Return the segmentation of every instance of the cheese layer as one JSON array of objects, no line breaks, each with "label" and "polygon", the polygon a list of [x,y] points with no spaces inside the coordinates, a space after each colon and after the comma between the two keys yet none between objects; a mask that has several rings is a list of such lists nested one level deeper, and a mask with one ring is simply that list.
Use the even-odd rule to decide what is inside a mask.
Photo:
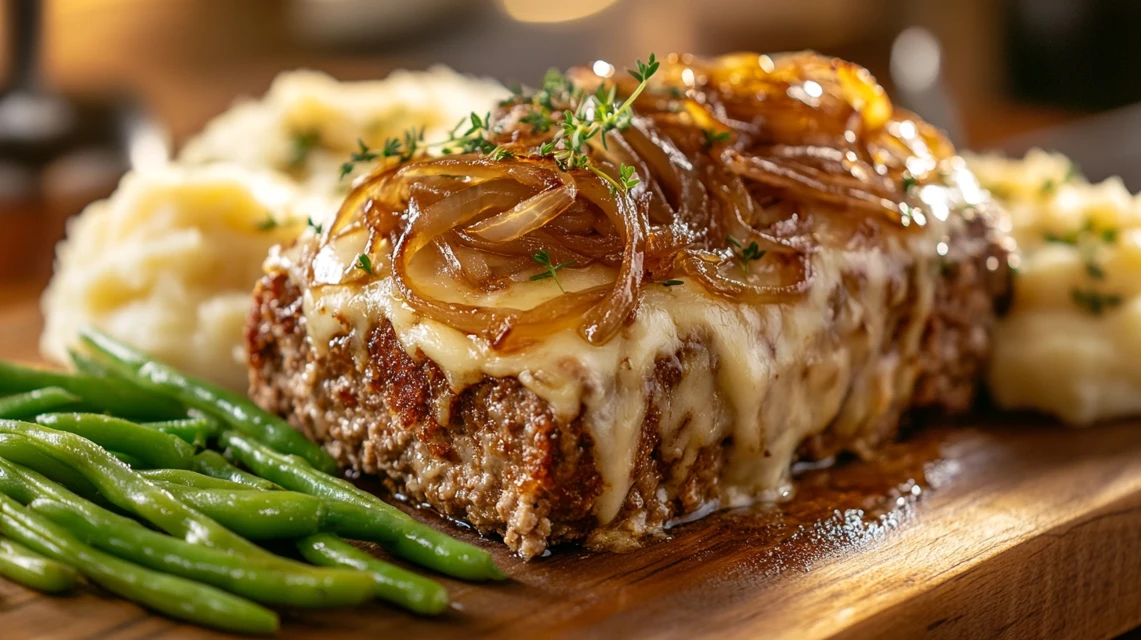
[{"label": "cheese layer", "polygon": [[[289,269],[306,284],[303,305],[309,337],[319,358],[334,338],[348,335],[364,368],[368,331],[387,318],[407,353],[435,361],[456,393],[486,377],[514,377],[549,404],[557,420],[569,422],[581,417],[594,443],[595,464],[605,486],[594,508],[601,526],[617,519],[630,490],[638,446],[651,400],[657,404],[660,451],[680,482],[701,448],[731,440],[730,454],[720,477],[718,503],[724,507],[778,499],[789,494],[789,469],[804,438],[831,428],[858,445],[861,435],[896,419],[909,402],[918,372],[923,332],[931,313],[952,202],[961,202],[962,192],[949,187],[926,187],[932,213],[923,228],[890,229],[887,222],[867,221],[878,228],[874,242],[855,238],[852,214],[833,213],[814,218],[814,234],[822,246],[811,254],[813,280],[807,296],[793,304],[748,305],[711,296],[694,281],[671,287],[646,285],[634,320],[608,343],[594,346],[569,329],[515,352],[499,353],[481,339],[420,315],[403,301],[390,276],[361,280],[353,267],[365,241],[350,235],[319,248],[312,237],[270,258],[269,269]],[[474,304],[529,308],[561,293],[552,280],[520,282],[493,294],[459,294],[456,284],[413,270],[413,275],[440,298],[458,298]],[[684,368],[680,383],[668,394],[649,394],[657,361],[676,357],[687,341],[703,345],[708,364]],[[567,290],[584,289],[612,277],[604,268],[561,271],[560,280]],[[450,414],[449,407],[435,407],[442,425]],[[383,257],[373,268],[384,272]]]}]

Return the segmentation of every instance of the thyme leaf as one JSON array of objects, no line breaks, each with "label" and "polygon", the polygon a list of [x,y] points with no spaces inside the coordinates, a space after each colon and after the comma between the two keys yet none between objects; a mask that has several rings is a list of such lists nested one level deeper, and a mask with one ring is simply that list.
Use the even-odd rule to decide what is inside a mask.
[{"label": "thyme leaf", "polygon": [[373,275],[373,266],[370,257],[366,254],[363,253],[358,255],[357,261],[355,267],[368,274]]},{"label": "thyme leaf", "polygon": [[565,290],[558,277],[557,272],[562,269],[573,265],[576,261],[570,261],[557,264],[552,263],[549,253],[544,250],[538,252],[532,256],[533,260],[544,267],[546,271],[531,276],[528,280],[535,281],[550,278],[554,280],[559,289],[565,293]]}]

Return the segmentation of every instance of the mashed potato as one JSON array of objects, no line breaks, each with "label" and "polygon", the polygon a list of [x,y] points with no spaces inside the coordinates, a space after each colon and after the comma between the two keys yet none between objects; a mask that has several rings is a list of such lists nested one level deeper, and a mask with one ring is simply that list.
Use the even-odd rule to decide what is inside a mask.
[{"label": "mashed potato", "polygon": [[1021,260],[1015,275],[1012,311],[998,325],[988,383],[1000,407],[1038,409],[1077,425],[1141,413],[1141,317],[1141,199],[1132,196],[1117,177],[1094,185],[1083,179],[1064,156],[1032,150],[1022,161],[990,156],[967,159],[983,186],[1006,205],[1011,215],[1012,231],[1021,248]]},{"label": "mashed potato", "polygon": [[[321,72],[297,71],[280,75],[262,100],[239,104],[207,125],[202,133],[187,143],[179,158],[182,163],[201,164],[224,161],[259,169],[271,169],[287,175],[311,191],[343,194],[351,183],[351,177],[340,179],[340,168],[362,141],[371,148],[381,148],[388,137],[402,137],[406,131],[423,129],[425,139],[443,139],[456,123],[474,111],[484,115],[509,93],[494,81],[470,79],[441,66],[425,72],[396,71],[381,81],[342,83]],[[367,162],[356,165],[353,176],[368,170]]]},{"label": "mashed potato", "polygon": [[[467,78],[443,68],[421,73],[397,72],[381,82],[341,83],[323,74],[302,71],[280,75],[263,100],[241,103],[209,124],[203,133],[188,143],[176,163],[129,174],[109,199],[92,204],[69,224],[68,237],[57,249],[56,272],[42,300],[46,323],[40,348],[47,359],[63,364],[81,326],[92,324],[181,368],[241,391],[247,384],[241,332],[250,303],[248,299],[268,249],[333,216],[352,178],[340,179],[340,166],[361,141],[374,147],[410,128],[424,127],[426,138],[439,137],[471,111],[486,112],[508,92],[495,83]],[[368,170],[367,163],[359,163],[353,174]]]}]

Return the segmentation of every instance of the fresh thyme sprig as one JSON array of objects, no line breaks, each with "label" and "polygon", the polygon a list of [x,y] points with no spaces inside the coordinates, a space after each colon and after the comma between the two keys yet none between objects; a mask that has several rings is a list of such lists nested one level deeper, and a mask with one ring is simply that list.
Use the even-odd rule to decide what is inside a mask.
[{"label": "fresh thyme sprig", "polygon": [[727,236],[726,241],[734,248],[733,253],[743,268],[747,270],[749,262],[760,259],[764,256],[766,252],[760,249],[758,245],[755,241],[751,242],[748,246],[744,246],[737,240],[731,236]]},{"label": "fresh thyme sprig", "polygon": [[398,145],[399,141],[392,140],[386,141],[386,145],[381,153],[374,152],[364,143],[363,139],[358,139],[360,150],[352,153],[349,160],[341,165],[340,175],[340,179],[344,179],[347,176],[352,173],[356,164],[362,162],[372,162],[382,155],[390,151],[389,142],[394,142]]},{"label": "fresh thyme sprig", "polygon": [[533,260],[544,267],[545,271],[534,275],[529,278],[531,281],[535,281],[550,278],[554,280],[559,289],[565,293],[565,291],[558,277],[557,272],[562,269],[573,265],[576,261],[569,261],[557,264],[552,264],[549,253],[544,250],[538,252],[532,256]]},{"label": "fresh thyme sprig", "polygon": [[311,217],[307,219],[307,226],[313,229],[316,234],[321,234],[323,229],[323,224],[315,223]]},{"label": "fresh thyme sprig", "polygon": [[349,160],[341,165],[340,178],[342,179],[351,174],[357,163],[372,162],[380,158],[398,158],[401,163],[411,160],[418,152],[434,147],[439,147],[444,155],[479,152],[491,155],[498,161],[513,156],[512,152],[497,145],[490,138],[492,133],[490,112],[481,117],[474,112],[459,121],[446,139],[424,144],[424,127],[406,130],[403,135],[403,139],[387,138],[379,151],[372,149],[362,140],[358,140],[359,150],[352,153]]},{"label": "fresh thyme sprig", "polygon": [[405,131],[402,140],[398,138],[387,138],[379,151],[372,150],[362,139],[358,139],[359,151],[353,152],[349,160],[341,165],[340,180],[352,173],[357,163],[366,162],[372,162],[380,158],[386,158],[397,157],[402,163],[409,160],[423,147],[424,127],[418,129],[414,128]]},{"label": "fresh thyme sprig", "polygon": [[[563,111],[563,118],[553,139],[542,144],[539,148],[539,155],[553,157],[562,169],[587,169],[607,182],[614,191],[625,193],[638,182],[629,183],[626,178],[633,175],[633,169],[620,168],[624,180],[619,182],[592,164],[586,153],[586,143],[597,135],[605,148],[607,144],[606,136],[610,131],[625,129],[633,118],[632,106],[661,65],[652,53],[647,62],[637,61],[637,70],[627,70],[640,83],[621,105],[616,105],[616,87],[612,86],[608,89],[602,85],[589,99],[575,91],[570,83],[564,78],[556,79],[549,74],[544,80],[544,88],[537,94],[535,102],[541,109],[554,110],[553,96],[562,91],[569,91],[572,104],[577,101],[575,110],[567,109]],[[531,123],[534,131],[550,127],[549,116],[536,117]]]},{"label": "fresh thyme sprig", "polygon": [[[646,88],[649,80],[658,70],[660,63],[652,53],[647,62],[637,61],[637,69],[627,71],[640,83],[621,104],[617,104],[617,86],[601,86],[594,94],[587,96],[562,73],[555,69],[548,70],[539,89],[529,98],[531,110],[519,120],[532,126],[532,133],[544,133],[557,128],[554,138],[540,145],[538,155],[553,157],[563,170],[586,169],[603,179],[615,193],[626,193],[641,182],[634,167],[620,165],[618,180],[595,166],[586,154],[586,143],[597,135],[606,149],[608,132],[627,128],[633,116],[632,105]],[[358,141],[359,147],[341,167],[341,179],[350,175],[358,163],[375,161],[380,158],[398,157],[401,162],[408,161],[419,151],[438,146],[442,154],[483,153],[495,160],[503,160],[516,156],[514,151],[496,143],[490,113],[483,116],[472,113],[453,128],[447,139],[427,144],[423,143],[424,129],[406,131],[403,141],[390,137],[379,151],[371,149],[362,140]],[[527,100],[519,89],[504,105]],[[561,121],[555,118],[561,108]]]},{"label": "fresh thyme sprig", "polygon": [[499,161],[515,157],[515,153],[508,149],[501,146],[499,146],[489,153],[489,156],[492,160]]},{"label": "fresh thyme sprig", "polygon": [[[480,152],[489,154],[500,148],[488,138],[492,134],[490,112],[482,117],[472,111],[468,117],[461,120],[453,129],[448,139],[441,143],[441,152],[445,154],[454,154]],[[465,124],[470,125],[462,134],[458,133]]]}]

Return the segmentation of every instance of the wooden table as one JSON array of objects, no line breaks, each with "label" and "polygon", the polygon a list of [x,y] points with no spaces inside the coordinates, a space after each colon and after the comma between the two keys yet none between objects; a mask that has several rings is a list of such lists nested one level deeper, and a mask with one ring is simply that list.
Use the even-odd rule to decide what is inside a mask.
[{"label": "wooden table", "polygon": [[[876,637],[995,638],[1106,638],[1141,625],[1141,422],[1116,423],[1087,430],[1070,430],[1027,416],[976,417],[961,424],[928,424],[912,430],[905,441],[891,447],[880,464],[847,462],[830,471],[808,471],[800,478],[798,499],[786,507],[724,513],[675,529],[670,538],[625,555],[596,554],[565,548],[527,565],[509,556],[498,542],[486,541],[423,512],[415,514],[495,552],[512,579],[503,585],[473,585],[447,580],[454,607],[439,620],[421,619],[379,604],[348,611],[285,614],[281,638],[663,637],[768,638]],[[177,624],[92,587],[70,597],[45,597],[0,580],[0,638],[219,638],[203,629]],[[32,289],[0,290],[0,357],[34,358],[39,321]]]}]

